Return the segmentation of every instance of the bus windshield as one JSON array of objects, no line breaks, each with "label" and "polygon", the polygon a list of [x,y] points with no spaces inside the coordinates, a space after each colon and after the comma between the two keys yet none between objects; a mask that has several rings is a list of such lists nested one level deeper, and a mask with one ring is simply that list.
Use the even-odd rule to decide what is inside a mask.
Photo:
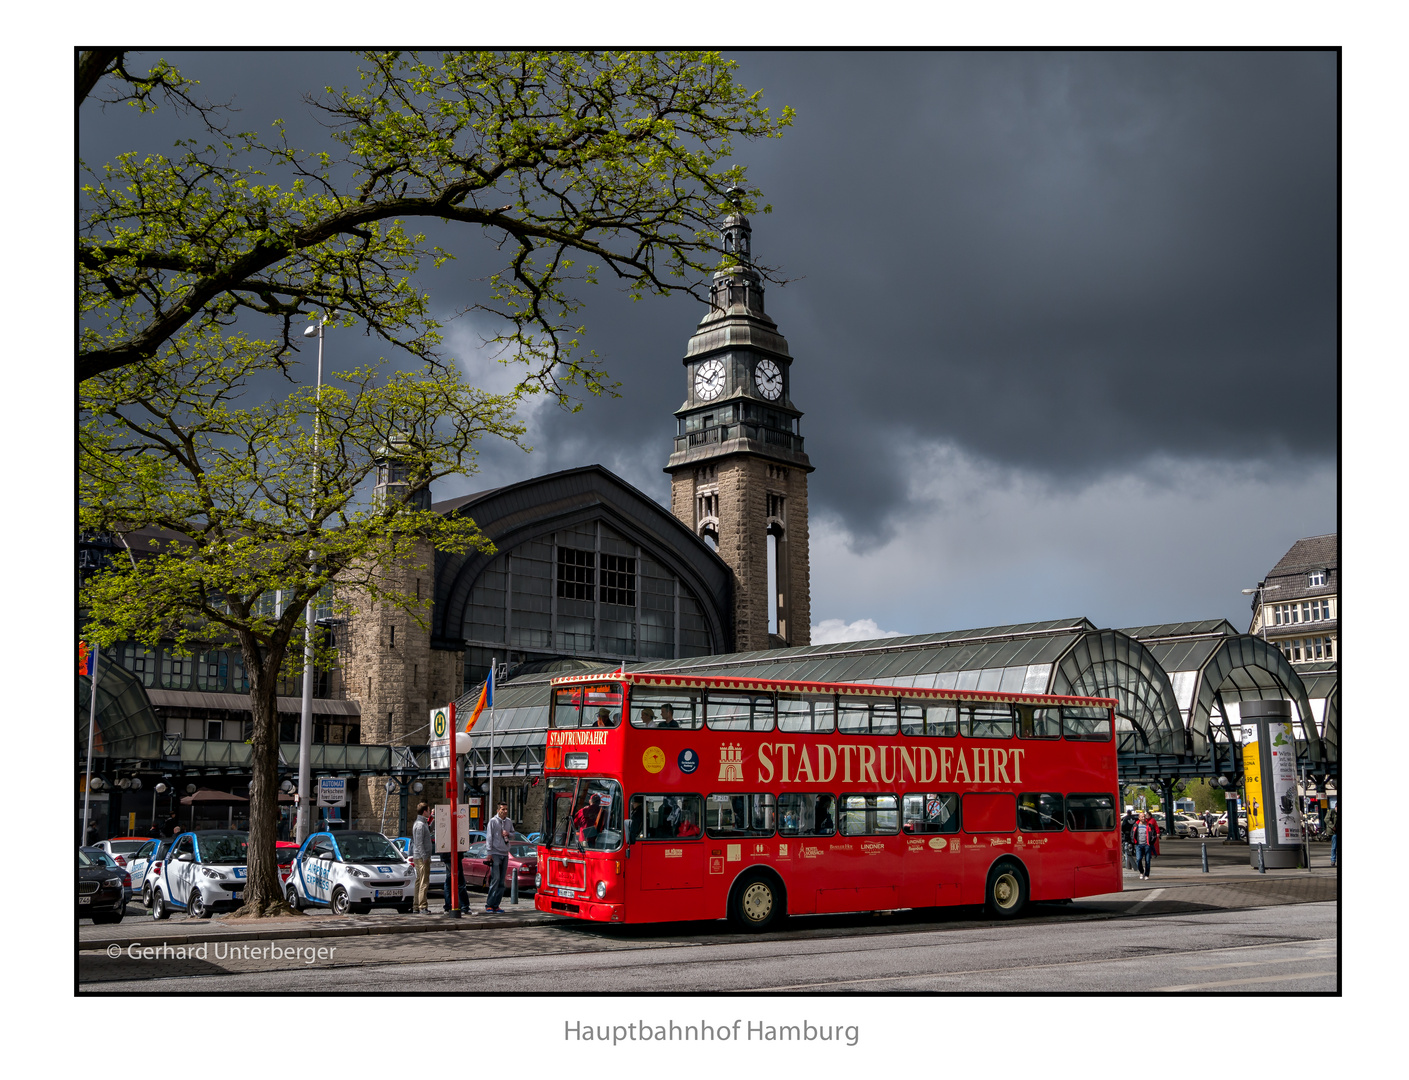
[{"label": "bus windshield", "polygon": [[543,831],[545,840],[553,847],[565,847],[583,851],[614,851],[620,847],[622,840],[622,802],[620,784],[610,780],[589,778],[551,778],[548,785]]}]

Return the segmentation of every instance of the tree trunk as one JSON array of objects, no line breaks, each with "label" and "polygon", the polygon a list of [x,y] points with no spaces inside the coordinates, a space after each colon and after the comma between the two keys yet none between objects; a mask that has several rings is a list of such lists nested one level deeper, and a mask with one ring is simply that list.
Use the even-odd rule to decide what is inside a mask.
[{"label": "tree trunk", "polygon": [[260,916],[290,913],[283,892],[275,854],[278,837],[278,737],[277,688],[278,658],[271,652],[259,657],[256,650],[245,646],[242,650],[251,681],[250,696],[253,727],[249,813],[248,874],[246,897],[241,915]]}]

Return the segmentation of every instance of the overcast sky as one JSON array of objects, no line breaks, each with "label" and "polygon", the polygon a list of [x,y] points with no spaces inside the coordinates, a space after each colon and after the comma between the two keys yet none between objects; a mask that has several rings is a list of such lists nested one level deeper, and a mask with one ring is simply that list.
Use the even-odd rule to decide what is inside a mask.
[{"label": "overcast sky", "polygon": [[[1083,615],[1106,627],[1224,616],[1245,629],[1250,588],[1297,538],[1337,529],[1337,59],[1332,53],[789,53],[738,52],[739,79],[774,108],[795,107],[798,121],[782,139],[735,149],[775,212],[753,217],[754,254],[791,281],[768,291],[767,305],[793,353],[792,388],[811,460],[812,620],[829,637],[952,629]],[[686,383],[680,356],[703,310],[691,300],[629,302],[609,284],[587,293],[587,337],[622,390],[571,415],[544,408],[530,413],[532,454],[486,446],[481,475],[436,490],[437,499],[595,461],[666,503],[664,464]],[[214,100],[234,99],[242,130],[288,119],[294,142],[316,149],[322,137],[300,95],[355,80],[354,61],[342,54],[169,54]],[[81,116],[81,154],[95,164],[124,149],[166,149],[175,130],[113,110]],[[461,259],[423,280],[442,316],[463,304],[487,256],[484,238],[459,231],[446,239]],[[449,349],[477,374],[491,371],[477,347],[487,323],[450,322]],[[354,331],[329,335],[330,360],[363,361],[378,350]]]}]

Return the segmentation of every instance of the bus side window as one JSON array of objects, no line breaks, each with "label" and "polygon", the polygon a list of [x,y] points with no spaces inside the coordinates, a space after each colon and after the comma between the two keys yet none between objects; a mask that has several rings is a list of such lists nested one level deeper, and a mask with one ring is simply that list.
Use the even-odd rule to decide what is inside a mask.
[{"label": "bus side window", "polygon": [[900,699],[900,722],[902,733],[908,736],[951,737],[957,735],[958,725],[957,708],[953,703],[907,699]]},{"label": "bus side window", "polygon": [[1020,704],[1017,708],[1019,719],[1019,736],[1025,739],[1058,739],[1061,734],[1061,719],[1060,710],[1056,708],[1037,708]]},{"label": "bus side window", "polygon": [[897,699],[885,697],[843,697],[838,698],[838,730],[845,733],[880,735],[894,735],[898,729]]},{"label": "bus side window", "polygon": [[707,696],[707,715],[709,727],[714,730],[737,731],[749,730],[758,731],[771,731],[774,727],[774,703],[771,695],[761,694],[712,693]]},{"label": "bus side window", "polygon": [[982,703],[964,703],[961,707],[964,736],[972,738],[1007,739],[1013,736],[1013,719],[1011,706],[1004,704]]},{"label": "bus side window", "polygon": [[939,834],[954,833],[959,830],[959,797],[957,793],[914,793],[903,796],[903,829],[907,834]]},{"label": "bus side window", "polygon": [[1064,827],[1064,801],[1061,793],[1019,793],[1018,798],[1018,823],[1021,830],[1027,832],[1039,832],[1062,831]]},{"label": "bus side window", "polygon": [[1095,741],[1108,741],[1111,737],[1110,715],[1104,708],[1085,706],[1063,706],[1061,710],[1065,737],[1070,740]]}]

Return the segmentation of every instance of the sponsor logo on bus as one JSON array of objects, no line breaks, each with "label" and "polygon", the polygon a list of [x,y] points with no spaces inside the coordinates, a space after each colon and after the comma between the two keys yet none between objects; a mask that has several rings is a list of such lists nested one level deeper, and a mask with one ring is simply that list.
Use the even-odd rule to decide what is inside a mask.
[{"label": "sponsor logo on bus", "polygon": [[886,846],[883,842],[866,842],[861,845],[861,851],[884,851]]},{"label": "sponsor logo on bus", "polygon": [[942,851],[946,848],[947,844],[946,840],[940,836],[929,839],[928,844],[931,849]]},{"label": "sponsor logo on bus", "polygon": [[779,843],[778,850],[778,858],[783,859],[790,859],[788,843]]},{"label": "sponsor logo on bus", "polygon": [[710,860],[710,874],[722,874],[724,871],[724,859],[721,857],[712,857]]},{"label": "sponsor logo on bus", "polygon": [[727,861],[732,862],[741,861],[741,844],[727,844],[726,849]]},{"label": "sponsor logo on bus", "polygon": [[675,858],[683,858],[683,849],[679,848],[666,848],[664,852],[664,857],[668,859]]},{"label": "sponsor logo on bus", "polygon": [[604,729],[590,729],[584,730],[564,729],[557,729],[548,731],[548,746],[576,745],[595,746],[606,746],[609,731]]},{"label": "sponsor logo on bus", "polygon": [[[765,742],[759,745],[756,778],[757,783],[805,784],[828,783],[838,779],[843,783],[949,783],[1010,785],[1022,783],[1021,768],[1028,748],[900,746],[880,746],[845,743],[836,746]],[[721,751],[720,779],[743,780],[740,746],[726,744]]]},{"label": "sponsor logo on bus", "polygon": [[652,774],[658,773],[664,768],[665,762],[664,752],[659,747],[651,746],[644,751],[642,759],[643,767]]}]

